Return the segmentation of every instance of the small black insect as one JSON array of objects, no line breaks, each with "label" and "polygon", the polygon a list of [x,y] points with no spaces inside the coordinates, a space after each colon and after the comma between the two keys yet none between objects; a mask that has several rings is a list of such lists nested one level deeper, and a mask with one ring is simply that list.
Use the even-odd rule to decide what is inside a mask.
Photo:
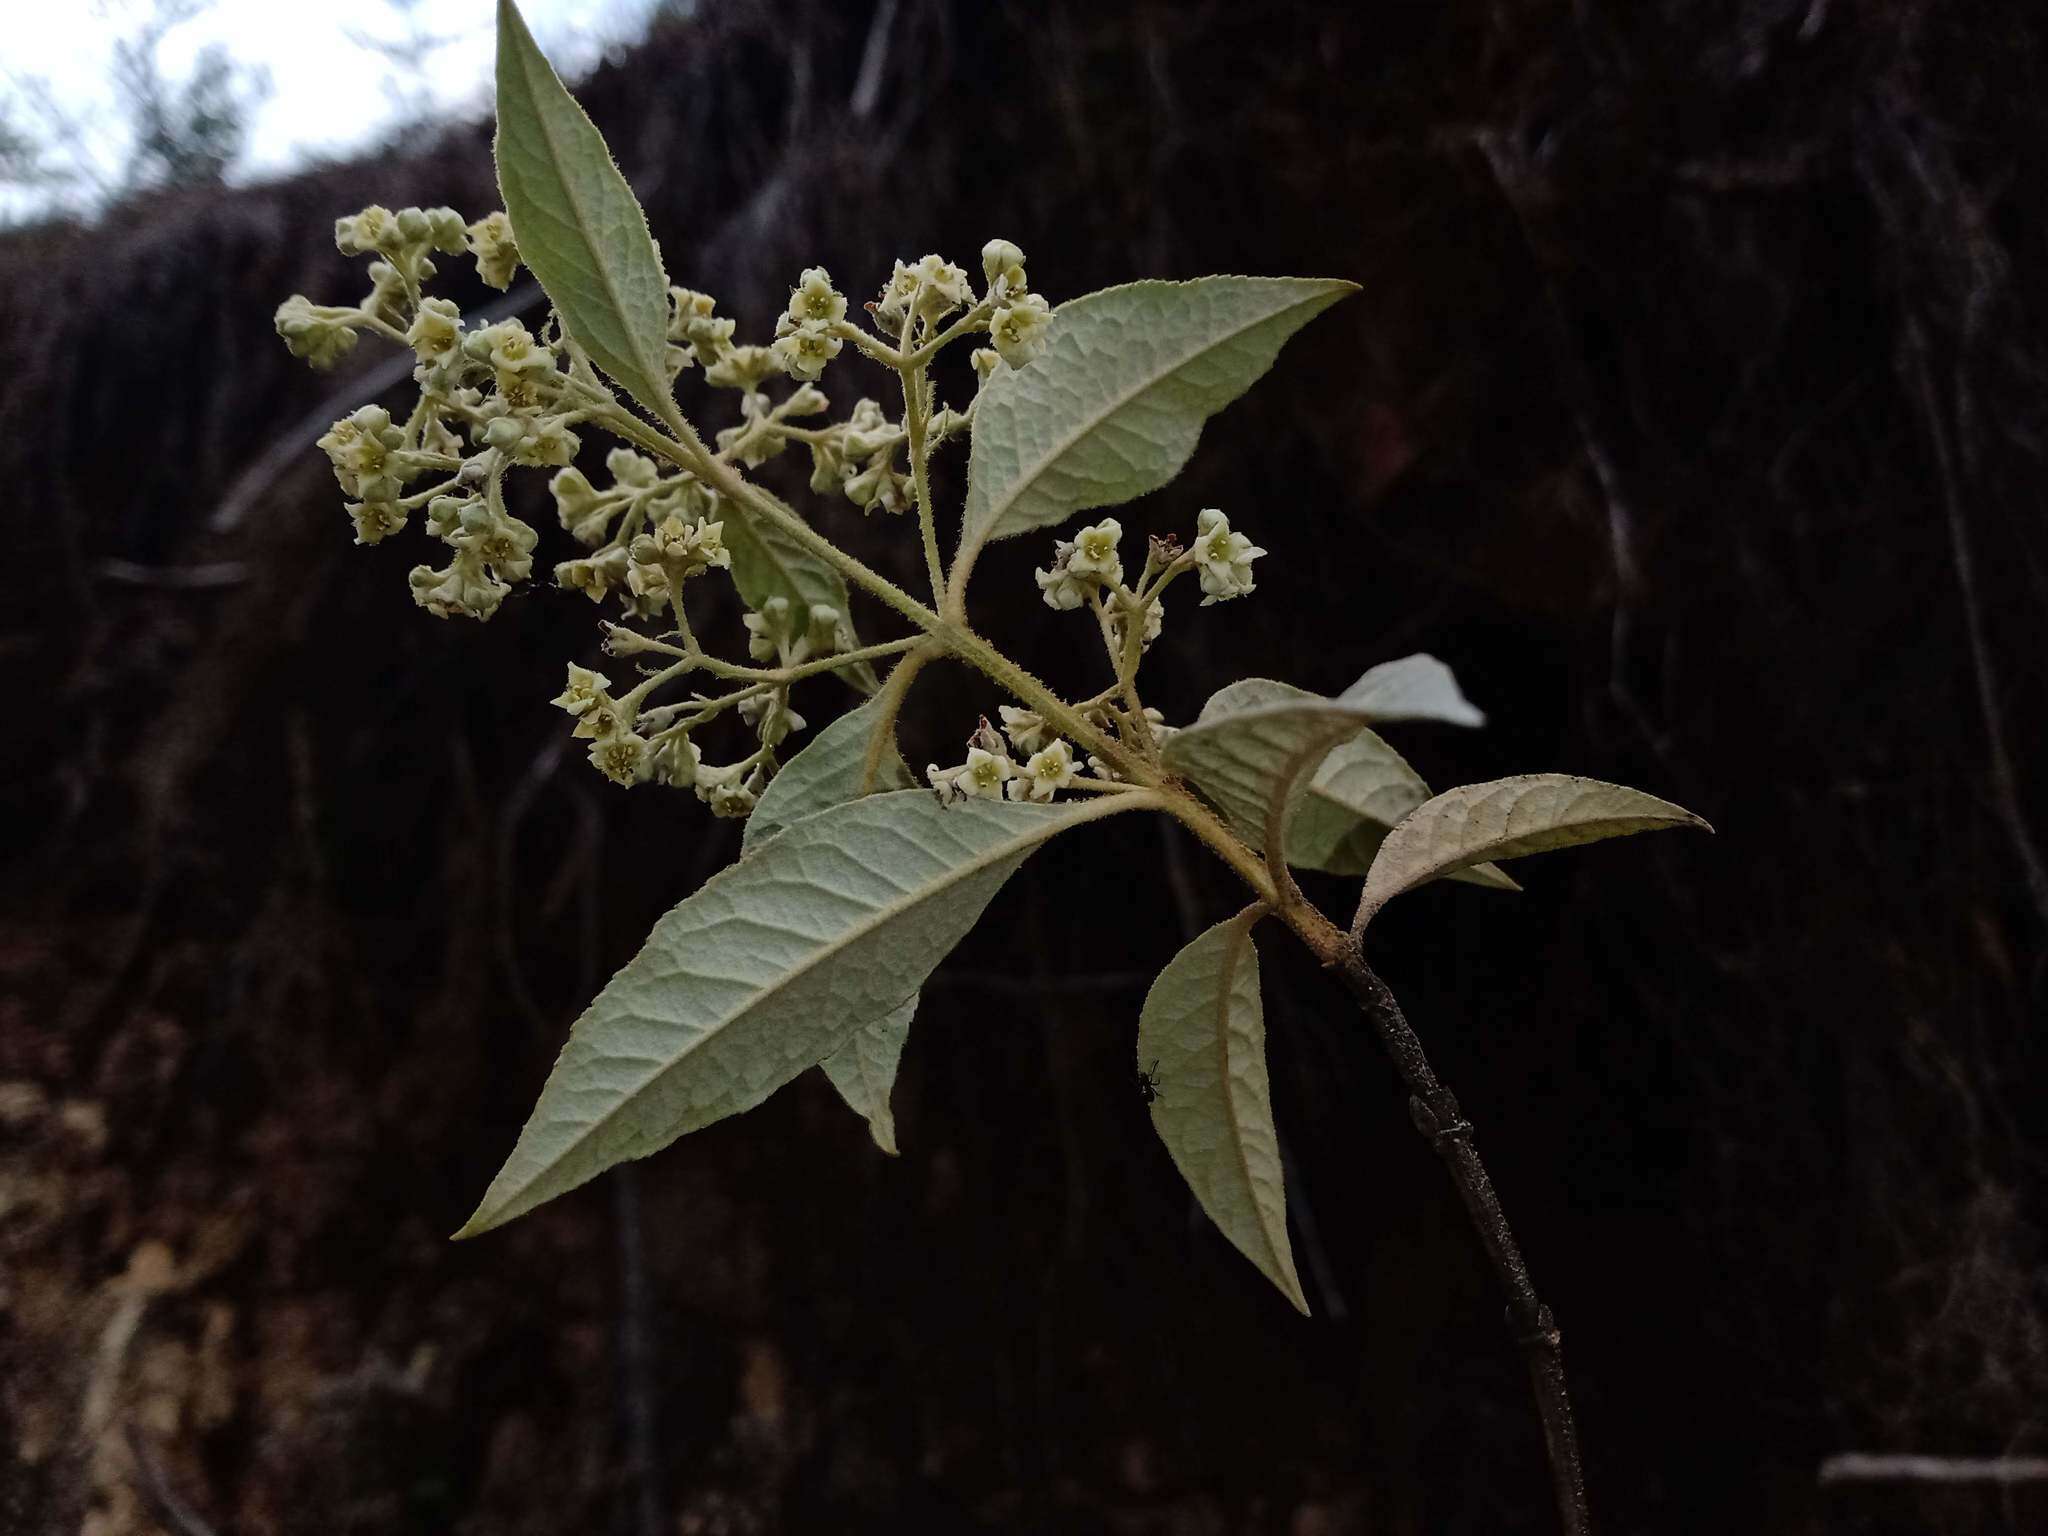
[{"label": "small black insect", "polygon": [[1160,1090],[1157,1072],[1159,1063],[1156,1058],[1149,1069],[1139,1069],[1136,1074],[1136,1085],[1145,1103],[1149,1105],[1163,1096]]}]

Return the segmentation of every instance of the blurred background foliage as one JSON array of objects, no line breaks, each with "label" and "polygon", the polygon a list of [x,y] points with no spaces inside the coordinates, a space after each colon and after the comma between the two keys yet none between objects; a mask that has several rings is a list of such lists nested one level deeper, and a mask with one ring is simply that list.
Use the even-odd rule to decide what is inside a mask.
[{"label": "blurred background foliage", "polygon": [[[1256,598],[1220,616],[1181,613],[1154,687],[1175,719],[1247,671],[1335,691],[1376,660],[1425,648],[1452,663],[1491,726],[1403,739],[1433,783],[1556,769],[1635,783],[1707,814],[1722,835],[1595,848],[1529,866],[1524,897],[1432,887],[1376,924],[1378,961],[1468,1107],[1569,1346],[1596,1510],[1609,1531],[2023,1531],[2048,1521],[2032,1489],[1822,1487],[1818,1467],[1839,1451],[2040,1454],[2048,1445],[2048,1256],[2043,1253],[2043,759],[2048,107],[2041,16],[2017,0],[1497,0],[1355,6],[703,0],[580,87],[649,210],[672,272],[762,330],[806,263],[863,292],[899,257],[1014,238],[1055,300],[1135,276],[1300,272],[1363,284],[1208,434],[1187,476],[1123,518],[1164,532],[1219,504],[1272,551]],[[0,922],[0,1529],[226,1533],[1509,1532],[1550,1530],[1536,1427],[1483,1261],[1386,1068],[1332,986],[1278,942],[1266,946],[1274,1074],[1313,1320],[1300,1320],[1192,1213],[1132,1083],[1131,1036],[1144,985],[1190,930],[1235,908],[1221,871],[1135,823],[1034,859],[927,994],[896,1093],[903,1158],[884,1160],[815,1074],[759,1108],[474,1244],[444,1242],[504,1153],[575,1011],[660,914],[738,846],[689,796],[613,791],[576,761],[546,700],[597,636],[583,598],[534,589],[485,630],[413,610],[402,549],[355,550],[314,434],[404,371],[310,376],[270,333],[278,299],[356,293],[330,222],[367,202],[494,207],[486,128],[458,127],[266,185],[222,187],[219,158],[161,163],[96,221],[31,224],[0,237],[0,502],[15,574],[0,619],[9,711]],[[983,562],[985,624],[1060,685],[1091,678],[1088,632],[1037,605],[1025,539]],[[995,698],[958,671],[920,683],[905,748],[940,758]],[[915,576],[915,539],[842,506],[819,514],[892,572]]]}]

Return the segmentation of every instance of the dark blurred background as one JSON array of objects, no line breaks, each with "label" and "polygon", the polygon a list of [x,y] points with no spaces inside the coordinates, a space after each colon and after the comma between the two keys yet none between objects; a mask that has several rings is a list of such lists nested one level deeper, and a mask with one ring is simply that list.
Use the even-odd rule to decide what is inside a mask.
[{"label": "dark blurred background", "polygon": [[[1720,835],[1629,841],[1524,865],[1525,896],[1432,886],[1387,913],[1372,951],[1468,1108],[1566,1344],[1602,1531],[2026,1533],[2048,1529],[2048,1483],[1842,1479],[1844,1453],[2016,1459],[2048,1454],[2043,1006],[2048,404],[2048,18],[2026,0],[1530,0],[1266,5],[702,0],[578,88],[647,204],[671,272],[762,330],[804,264],[868,292],[896,258],[1014,238],[1055,300],[1139,275],[1310,274],[1362,283],[1215,425],[1180,483],[1118,515],[1164,532],[1219,504],[1272,551],[1253,600],[1175,623],[1152,690],[1175,719],[1245,672],[1335,691],[1377,660],[1426,649],[1452,662],[1490,728],[1401,739],[1433,783],[1554,769],[1635,783],[1706,814]],[[1265,945],[1273,1069],[1311,1319],[1301,1319],[1198,1217],[1149,1126],[1129,1061],[1143,987],[1188,933],[1237,905],[1223,872],[1136,822],[1036,857],[926,993],[896,1094],[903,1157],[884,1159],[819,1077],[478,1242],[445,1242],[503,1156],[581,1002],[738,839],[687,795],[614,791],[569,755],[548,697],[597,636],[584,599],[538,587],[485,628],[419,614],[403,581],[419,546],[356,550],[314,434],[392,375],[312,376],[271,334],[279,299],[352,300],[363,284],[327,232],[365,202],[496,207],[486,127],[457,127],[263,185],[166,175],[86,218],[24,223],[0,238],[0,501],[12,575],[0,612],[6,872],[0,892],[0,1531],[276,1533],[1511,1533],[1554,1529],[1526,1380],[1457,1200],[1343,995],[1281,941]],[[983,562],[985,625],[1062,686],[1092,678],[1086,632],[1037,605],[1027,539]],[[958,670],[920,683],[905,744],[921,765],[997,700]],[[842,507],[822,515],[877,562],[914,572],[914,539]],[[450,296],[481,301],[468,262],[451,262]]]}]

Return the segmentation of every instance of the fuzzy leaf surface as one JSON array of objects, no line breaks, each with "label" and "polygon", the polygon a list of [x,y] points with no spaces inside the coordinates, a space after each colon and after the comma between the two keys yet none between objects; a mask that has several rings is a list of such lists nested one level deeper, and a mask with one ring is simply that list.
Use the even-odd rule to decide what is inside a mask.
[{"label": "fuzzy leaf surface", "polygon": [[[1316,772],[1288,830],[1288,861],[1293,865],[1343,876],[1364,876],[1391,828],[1434,794],[1423,779],[1395,749],[1370,729],[1332,749]],[[1521,887],[1493,864],[1479,864],[1449,874],[1449,880],[1516,892]]]},{"label": "fuzzy leaf surface", "polygon": [[919,999],[915,994],[887,1015],[857,1029],[845,1043],[819,1065],[847,1105],[868,1121],[873,1140],[884,1154],[898,1156],[891,1097],[901,1056]]},{"label": "fuzzy leaf surface", "polygon": [[629,1159],[646,1156],[686,1133],[758,1104],[777,1088],[840,1049],[855,1030],[901,1006],[969,929],[1003,882],[1048,837],[1121,808],[1095,801],[1049,806],[975,800],[947,808],[925,791],[901,791],[828,808],[795,824],[710,880],[658,921],[639,954],[617,973],[578,1020],[513,1151],[459,1237],[491,1229]]},{"label": "fuzzy leaf surface", "polygon": [[1378,722],[1432,721],[1474,728],[1483,726],[1486,718],[1463,694],[1449,666],[1427,653],[1418,653],[1374,666],[1338,697],[1340,702],[1368,711]]},{"label": "fuzzy leaf surface", "polygon": [[861,780],[866,758],[877,728],[886,724],[879,704],[870,701],[848,711],[825,727],[772,779],[743,827],[742,852],[749,853],[789,825],[828,807],[854,800],[866,793],[909,789],[916,783],[891,735],[881,751],[875,784],[864,789]]},{"label": "fuzzy leaf surface", "polygon": [[961,547],[970,556],[989,541],[1056,524],[1078,511],[1126,502],[1168,483],[1189,460],[1207,418],[1243,393],[1269,369],[1282,345],[1307,321],[1357,288],[1347,281],[1219,276],[1185,282],[1143,281],[1103,290],[1063,304],[1055,313],[1047,352],[1024,369],[999,369],[980,395],[973,432]]},{"label": "fuzzy leaf surface", "polygon": [[1264,851],[1267,820],[1277,801],[1287,803],[1281,813],[1289,822],[1300,812],[1293,806],[1330,750],[1377,721],[1417,719],[1476,725],[1484,719],[1463,697],[1446,667],[1430,656],[1418,655],[1376,667],[1334,700],[1270,679],[1250,678],[1228,685],[1210,697],[1195,723],[1168,738],[1161,752],[1167,768],[1191,781],[1216,805],[1251,847]]},{"label": "fuzzy leaf surface", "polygon": [[495,148],[499,185],[521,260],[533,271],[568,333],[600,367],[661,420],[672,423],[676,414],[667,383],[665,351],[669,314],[668,283],[644,214],[596,128],[549,65],[512,0],[499,0],[496,80],[498,123]]},{"label": "fuzzy leaf surface", "polygon": [[1385,838],[1369,872],[1360,905],[1360,926],[1396,895],[1425,882],[1490,859],[1509,859],[1635,833],[1683,827],[1713,830],[1703,819],[1676,805],[1634,789],[1570,775],[1535,774],[1464,786],[1436,796],[1409,814]]},{"label": "fuzzy leaf surface", "polygon": [[1149,1109],[1154,1126],[1196,1198],[1220,1231],[1306,1315],[1308,1308],[1296,1272],[1287,1231],[1283,1168],[1271,1105],[1258,960],[1251,934],[1257,916],[1240,915],[1205,931],[1180,951],[1155,980],[1143,1006],[1138,1034],[1138,1070],[1155,1072],[1156,1092]]}]

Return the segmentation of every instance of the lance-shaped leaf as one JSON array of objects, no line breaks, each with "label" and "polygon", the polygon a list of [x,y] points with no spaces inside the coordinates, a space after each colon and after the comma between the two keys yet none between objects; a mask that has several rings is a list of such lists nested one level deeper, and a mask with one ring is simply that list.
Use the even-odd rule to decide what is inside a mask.
[{"label": "lance-shaped leaf", "polygon": [[533,271],[566,329],[599,366],[660,419],[672,423],[677,416],[667,384],[665,353],[669,308],[667,280],[643,212],[596,128],[556,76],[512,0],[499,0],[496,80],[498,123],[495,150],[500,188],[522,261]]},{"label": "lance-shaped leaf", "polygon": [[1129,501],[1171,481],[1190,457],[1206,419],[1246,390],[1269,369],[1283,343],[1312,317],[1357,288],[1343,281],[1218,276],[1187,282],[1144,281],[1100,291],[1061,305],[1054,315],[1048,351],[1025,369],[999,369],[981,393],[976,409],[961,547],[968,562],[987,541],[1059,523],[1074,512]]},{"label": "lance-shaped leaf", "polygon": [[855,1030],[902,1005],[972,925],[1003,882],[1046,838],[1140,799],[1136,794],[1050,807],[977,800],[946,808],[924,791],[901,791],[833,807],[798,822],[713,878],[658,921],[640,953],[614,976],[578,1020],[515,1147],[459,1237],[496,1227],[624,1160],[646,1156],[690,1131],[756,1105],[784,1083],[837,1051]]},{"label": "lance-shaped leaf", "polygon": [[[1288,830],[1288,863],[1341,876],[1364,876],[1391,827],[1433,795],[1425,781],[1395,749],[1370,729],[1332,749],[1316,772]],[[1481,864],[1449,874],[1451,880],[1509,891],[1521,890],[1518,884],[1492,864]]]},{"label": "lance-shaped leaf", "polygon": [[881,1018],[856,1030],[847,1042],[819,1065],[847,1105],[868,1121],[872,1138],[881,1151],[892,1157],[898,1155],[891,1098],[902,1051],[919,999],[916,994]]},{"label": "lance-shaped leaf", "polygon": [[1297,814],[1296,802],[1326,754],[1373,722],[1425,718],[1469,726],[1484,720],[1459,691],[1447,668],[1433,658],[1419,655],[1374,668],[1334,701],[1270,679],[1244,679],[1213,694],[1194,724],[1168,738],[1161,752],[1166,766],[1195,785],[1216,805],[1251,847],[1264,851],[1268,822],[1285,825]]},{"label": "lance-shaped leaf", "polygon": [[1208,929],[1182,949],[1156,979],[1144,1003],[1138,1035],[1138,1068],[1154,1076],[1151,1118],[1174,1161],[1210,1220],[1305,1314],[1309,1311],[1293,1263],[1287,1231],[1283,1169],[1271,1107],[1258,962],[1251,935],[1256,909]]},{"label": "lance-shaped leaf", "polygon": [[[872,793],[913,788],[914,778],[896,746],[892,729],[878,701],[871,700],[835,719],[779,771],[744,824],[742,852],[750,852],[788,826],[823,809]],[[862,784],[866,762],[879,730],[887,733],[876,758],[877,770],[872,785]]]},{"label": "lance-shaped leaf", "polygon": [[1681,827],[1712,829],[1706,821],[1683,808],[1633,789],[1567,774],[1525,775],[1458,788],[1431,799],[1404,818],[1386,837],[1368,874],[1356,924],[1360,928],[1393,897],[1420,884],[1489,859],[1503,860],[1635,833]]}]

